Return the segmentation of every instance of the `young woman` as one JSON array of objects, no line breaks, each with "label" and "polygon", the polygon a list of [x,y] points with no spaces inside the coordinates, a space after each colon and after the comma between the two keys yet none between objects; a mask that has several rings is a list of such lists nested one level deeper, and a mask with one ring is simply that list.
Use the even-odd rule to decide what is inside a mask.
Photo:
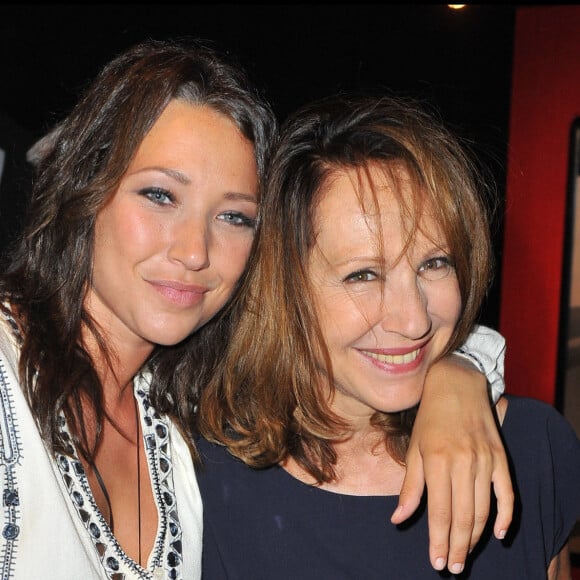
[{"label": "young woman", "polygon": [[[406,472],[406,459],[417,407],[424,394],[424,380],[431,366],[459,345],[472,329],[490,278],[491,245],[480,178],[458,142],[437,122],[415,104],[391,98],[338,97],[305,107],[286,122],[271,167],[256,249],[245,277],[236,314],[238,322],[220,367],[202,395],[199,425],[204,436],[227,447],[200,440],[203,462],[198,475],[204,506],[204,577],[236,579],[411,579],[441,577],[430,565],[426,547],[429,525],[424,509],[398,530],[384,522],[396,505]],[[580,444],[570,425],[553,408],[537,401],[508,397],[498,402],[498,419],[513,467],[517,493],[516,527],[504,542],[493,541],[491,521],[465,569],[462,562],[449,560],[449,571],[472,579],[565,578],[567,538],[580,512]],[[481,485],[475,492],[489,498],[489,486]]]},{"label": "young woman", "polygon": [[[3,307],[0,319],[1,376],[0,380],[3,508],[0,569],[2,578],[200,578],[202,507],[194,471],[192,431],[202,389],[220,362],[230,318],[214,318],[231,297],[252,248],[262,185],[276,128],[275,117],[239,68],[208,47],[196,42],[150,42],[131,48],[106,65],[65,120],[42,142],[26,226],[0,281]],[[491,465],[474,465],[474,476],[443,479],[439,487],[444,509],[458,506],[469,516],[488,508],[473,492],[475,478],[486,482],[499,471],[509,501],[510,482],[498,434],[492,430],[481,377],[462,374],[460,368],[454,377],[428,379],[471,404],[478,421],[475,436],[467,422],[457,425],[458,438],[465,434],[471,454],[482,446]],[[436,459],[441,450],[428,444],[441,430],[437,402],[425,408],[426,423],[416,434],[416,481],[411,482],[407,513],[422,482],[423,456],[426,476],[464,459],[467,451],[453,448],[455,441],[443,441],[443,462]],[[446,418],[455,422],[462,420],[450,397]],[[467,522],[464,549],[479,530]],[[450,525],[444,516],[437,526],[440,535],[448,534]],[[467,377],[464,395],[455,382]],[[509,523],[511,514],[508,500],[503,519]]]}]

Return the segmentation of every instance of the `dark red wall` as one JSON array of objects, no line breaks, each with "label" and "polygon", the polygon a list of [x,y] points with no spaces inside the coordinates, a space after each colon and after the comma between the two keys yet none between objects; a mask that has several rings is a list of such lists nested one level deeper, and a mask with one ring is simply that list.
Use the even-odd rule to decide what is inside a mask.
[{"label": "dark red wall", "polygon": [[514,45],[513,78],[508,156],[506,206],[501,286],[500,330],[507,340],[506,377],[508,392],[531,396],[554,404],[562,266],[563,238],[566,202],[569,136],[571,122],[580,112],[580,6],[574,5],[522,7],[517,9]]}]

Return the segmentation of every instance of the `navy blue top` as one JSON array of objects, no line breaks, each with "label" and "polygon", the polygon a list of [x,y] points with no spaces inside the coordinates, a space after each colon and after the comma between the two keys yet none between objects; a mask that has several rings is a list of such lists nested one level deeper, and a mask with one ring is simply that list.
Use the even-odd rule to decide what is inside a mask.
[{"label": "navy blue top", "polygon": [[[205,466],[197,470],[204,511],[203,580],[235,579],[246,580],[368,580],[441,578],[450,577],[449,572],[439,573],[432,569],[428,556],[428,533],[425,503],[411,523],[397,527],[390,523],[390,517],[397,504],[398,496],[352,496],[327,491],[302,483],[278,466],[261,470],[251,469],[229,455],[225,449],[202,440],[199,447]],[[580,512],[580,443],[572,428],[554,408],[537,400],[508,396],[509,403],[502,431],[513,469],[512,475],[517,496],[514,520],[505,541],[498,541],[492,534],[495,511],[491,516],[482,538],[470,557],[465,572],[457,577],[486,580],[545,580],[547,567],[566,540]]]}]

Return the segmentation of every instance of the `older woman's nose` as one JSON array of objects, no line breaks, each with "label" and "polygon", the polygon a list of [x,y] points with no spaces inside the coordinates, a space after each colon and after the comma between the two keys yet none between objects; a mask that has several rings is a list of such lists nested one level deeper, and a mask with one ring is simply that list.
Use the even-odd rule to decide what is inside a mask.
[{"label": "older woman's nose", "polygon": [[415,276],[405,280],[400,280],[395,283],[391,280],[385,292],[383,304],[383,318],[381,324],[384,331],[396,333],[413,340],[419,339],[429,333],[432,323],[427,307],[427,300]]}]

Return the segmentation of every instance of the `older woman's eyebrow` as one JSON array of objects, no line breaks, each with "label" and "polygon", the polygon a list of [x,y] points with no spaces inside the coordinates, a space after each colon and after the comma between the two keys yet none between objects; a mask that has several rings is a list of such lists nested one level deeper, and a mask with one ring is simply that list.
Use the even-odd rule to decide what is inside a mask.
[{"label": "older woman's eyebrow", "polygon": [[358,255],[352,256],[339,262],[339,264],[347,264],[360,262],[379,263],[385,260],[379,256],[368,254],[370,255]]}]

